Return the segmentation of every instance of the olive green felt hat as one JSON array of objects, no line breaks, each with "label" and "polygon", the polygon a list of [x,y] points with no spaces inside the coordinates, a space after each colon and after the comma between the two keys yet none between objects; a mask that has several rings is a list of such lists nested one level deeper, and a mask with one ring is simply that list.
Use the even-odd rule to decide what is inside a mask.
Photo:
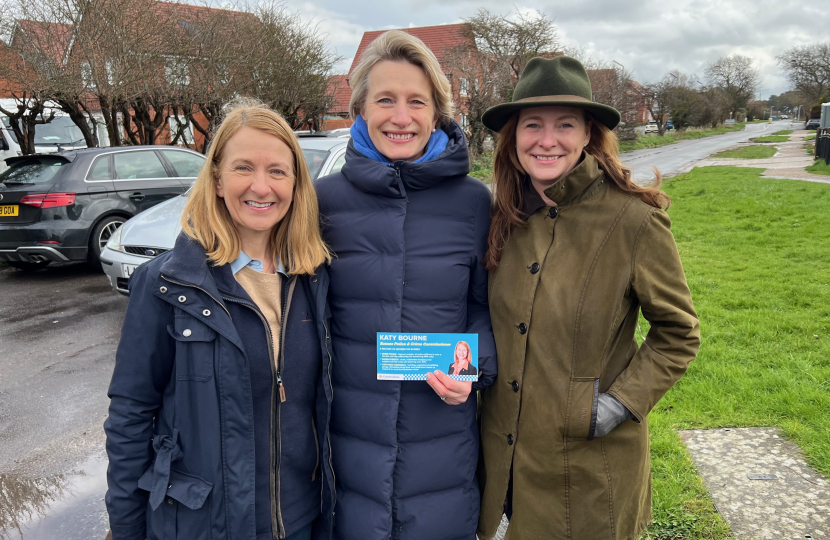
[{"label": "olive green felt hat", "polygon": [[612,107],[593,102],[591,84],[585,68],[578,60],[565,56],[560,56],[550,59],[535,57],[529,61],[514,90],[513,101],[492,107],[485,112],[482,118],[484,125],[494,131],[500,131],[514,113],[526,108],[546,106],[564,106],[580,108],[589,111],[592,117],[610,129],[614,129],[620,122],[620,113]]}]

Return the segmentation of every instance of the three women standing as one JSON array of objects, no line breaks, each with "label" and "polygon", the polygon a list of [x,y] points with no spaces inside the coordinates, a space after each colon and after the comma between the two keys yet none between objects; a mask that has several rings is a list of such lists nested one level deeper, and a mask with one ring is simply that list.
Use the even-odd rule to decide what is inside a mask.
[{"label": "three women standing", "polygon": [[109,460],[107,503],[113,540],[208,539],[246,540],[309,539],[316,519],[316,538],[330,538],[334,480],[327,436],[331,400],[329,318],[326,295],[329,280],[322,265],[331,258],[319,235],[317,202],[312,181],[299,146],[288,124],[276,112],[257,106],[243,106],[230,113],[219,128],[207,154],[207,161],[192,189],[182,220],[183,231],[173,250],[139,267],[130,280],[130,298],[109,393],[111,403],[105,427]]},{"label": "three women standing", "polygon": [[[699,347],[699,327],[665,207],[669,198],[656,187],[638,187],[618,159],[616,138],[611,131],[621,119],[617,110],[592,102],[590,82],[582,64],[571,58],[531,59],[516,87],[512,102],[497,106],[484,113],[484,124],[499,134],[494,159],[495,206],[485,262],[489,271],[489,299],[499,362],[499,377],[483,394],[481,416],[483,458],[480,538],[492,538],[505,511],[510,521],[506,539],[633,540],[650,521],[651,487],[647,414],[682,375]],[[640,310],[651,325],[647,336],[639,348],[634,338]]]},{"label": "three women standing", "polygon": [[[452,117],[451,88],[434,55],[421,41],[401,31],[390,31],[370,43],[350,77],[352,117],[355,121],[343,171],[317,181],[324,239],[336,254],[329,270],[331,276],[332,338],[337,364],[333,373],[334,397],[332,408],[331,438],[337,481],[337,513],[334,538],[361,540],[474,540],[480,504],[476,465],[479,448],[474,391],[491,384],[497,373],[487,300],[487,274],[483,265],[490,222],[490,193],[481,181],[468,177],[469,159],[465,138]],[[478,333],[479,343],[479,382],[456,381],[437,371],[427,382],[377,380],[377,332],[413,332]]]}]

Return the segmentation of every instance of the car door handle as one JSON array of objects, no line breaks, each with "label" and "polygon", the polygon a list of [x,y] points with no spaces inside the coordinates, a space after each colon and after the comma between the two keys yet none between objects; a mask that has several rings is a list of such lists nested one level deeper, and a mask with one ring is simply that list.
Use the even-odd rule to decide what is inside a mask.
[{"label": "car door handle", "polygon": [[143,193],[139,192],[135,192],[129,196],[129,200],[130,199],[136,202],[140,202],[144,200],[145,197]]}]

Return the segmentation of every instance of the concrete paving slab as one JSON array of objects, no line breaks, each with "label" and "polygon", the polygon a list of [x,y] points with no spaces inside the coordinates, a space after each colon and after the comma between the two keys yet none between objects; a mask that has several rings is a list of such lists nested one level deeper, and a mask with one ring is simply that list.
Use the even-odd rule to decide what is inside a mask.
[{"label": "concrete paving slab", "polygon": [[730,526],[736,539],[771,540],[830,540],[830,483],[806,464],[798,446],[784,438],[777,428],[734,428],[730,429],[695,430],[680,431],[680,434],[720,513]]}]

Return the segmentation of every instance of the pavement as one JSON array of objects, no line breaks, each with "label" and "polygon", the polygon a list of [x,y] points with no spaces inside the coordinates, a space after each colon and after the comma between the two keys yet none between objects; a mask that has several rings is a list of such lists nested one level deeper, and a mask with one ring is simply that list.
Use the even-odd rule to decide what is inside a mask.
[{"label": "pavement", "polygon": [[754,145],[772,146],[778,149],[777,153],[771,158],[759,159],[736,159],[711,157],[697,162],[695,166],[699,167],[712,166],[732,166],[758,168],[764,168],[763,177],[771,178],[804,180],[814,182],[830,184],[830,176],[809,173],[804,168],[813,164],[814,158],[806,152],[804,138],[811,133],[805,130],[795,130],[789,137],[789,141],[780,143],[768,143],[742,142],[730,148],[739,148]]},{"label": "pavement", "polygon": [[799,448],[781,435],[777,428],[742,428],[680,431],[680,435],[720,514],[726,520],[737,539],[770,540],[801,539],[830,540],[830,488],[827,481],[807,465]]}]

